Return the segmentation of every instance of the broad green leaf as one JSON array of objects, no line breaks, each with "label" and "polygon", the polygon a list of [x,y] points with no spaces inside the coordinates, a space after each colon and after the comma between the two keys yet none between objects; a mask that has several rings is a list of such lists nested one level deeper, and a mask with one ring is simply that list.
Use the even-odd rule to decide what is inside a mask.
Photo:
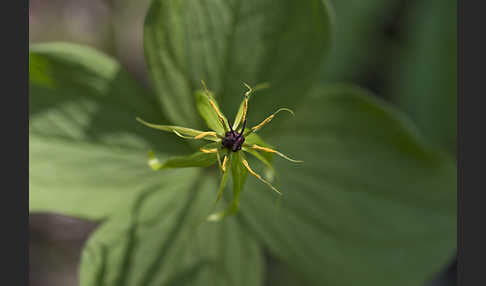
[{"label": "broad green leaf", "polygon": [[31,46],[29,69],[30,86],[29,107],[30,111],[29,126],[29,207],[31,212],[42,211],[57,212],[95,219],[104,218],[121,209],[135,198],[139,192],[148,188],[178,186],[178,181],[192,177],[194,172],[190,170],[160,174],[151,170],[146,161],[147,151],[152,148],[165,160],[169,154],[189,152],[187,146],[169,134],[161,134],[153,131],[136,122],[135,117],[143,115],[147,120],[164,122],[164,118],[160,116],[154,100],[112,59],[92,49],[71,44],[57,43]]},{"label": "broad green leaf", "polygon": [[321,64],[330,46],[331,32],[331,23],[327,0],[306,0],[302,1],[284,0],[280,1],[270,0],[153,0],[145,21],[144,41],[145,52],[152,81],[166,113],[177,124],[188,126],[196,126],[198,120],[194,105],[194,92],[199,89],[201,80],[205,80],[209,89],[213,91],[225,114],[235,116],[246,89],[242,82],[255,86],[260,83],[268,83],[270,87],[252,98],[249,115],[257,118],[265,116],[266,112],[276,107],[275,102],[276,98],[283,107],[291,107],[300,101],[321,70]]},{"label": "broad green leaf", "polygon": [[406,111],[419,127],[426,138],[432,143],[454,154],[456,153],[457,130],[457,0],[433,0],[431,1],[419,1],[414,6],[407,21],[405,39],[405,44],[396,53],[392,83],[390,90],[394,100],[402,109]]},{"label": "broad green leaf", "polygon": [[324,66],[322,77],[324,82],[354,82],[364,80],[382,64],[389,46],[389,35],[386,30],[397,11],[404,10],[399,5],[402,1],[394,0],[330,0],[335,12],[335,36],[328,60]]},{"label": "broad green leaf", "polygon": [[[210,103],[209,96],[219,110],[219,106],[217,102],[211,94],[208,95],[204,92],[199,90],[195,92],[196,101],[196,105],[199,113],[206,123],[207,126],[212,130],[216,131],[218,134],[223,135],[225,134],[225,130],[220,119],[219,118],[217,113]],[[228,121],[224,115],[224,114],[220,113],[224,119],[226,128],[229,128]]]},{"label": "broad green leaf", "polygon": [[146,286],[157,285],[225,285],[257,286],[263,283],[264,266],[262,254],[259,246],[241,226],[238,220],[226,220],[219,223],[200,223],[213,203],[217,184],[213,178],[201,173],[184,188],[147,192],[134,204],[132,213],[109,221],[100,227],[89,240],[82,255],[81,270],[81,285],[92,286],[100,285],[107,286],[142,285]]},{"label": "broad green leaf", "polygon": [[296,116],[278,125],[274,132],[265,138],[283,150],[289,150],[305,163],[296,165],[282,160],[275,160],[275,168],[280,175],[282,198],[278,208],[274,206],[274,196],[261,184],[255,180],[248,180],[241,204],[241,210],[244,220],[255,234],[264,241],[272,253],[298,272],[301,277],[311,285],[333,285],[337,286],[360,285],[420,285],[439,271],[454,257],[456,246],[456,169],[453,159],[429,147],[405,118],[385,104],[357,88],[341,86],[332,86],[316,90],[312,98],[296,109]]}]

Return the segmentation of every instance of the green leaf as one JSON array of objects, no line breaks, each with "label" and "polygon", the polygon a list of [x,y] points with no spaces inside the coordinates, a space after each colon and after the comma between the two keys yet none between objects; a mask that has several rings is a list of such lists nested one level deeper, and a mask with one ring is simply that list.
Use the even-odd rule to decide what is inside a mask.
[{"label": "green leaf", "polygon": [[291,107],[299,101],[317,77],[323,60],[330,46],[331,36],[331,24],[327,1],[316,0],[294,1],[252,0],[248,1],[234,0],[153,0],[145,21],[144,40],[146,58],[152,81],[166,113],[173,121],[185,126],[197,126],[198,120],[195,113],[193,95],[200,86],[200,81],[204,80],[215,95],[225,114],[235,114],[246,89],[243,85],[243,81],[253,86],[260,83],[269,83],[270,88],[261,92],[252,99],[251,116],[258,118],[265,116],[267,111],[275,108],[275,98],[283,106]]},{"label": "green leaf", "polygon": [[383,59],[389,56],[385,53],[389,50],[389,40],[384,33],[384,29],[395,16],[396,11],[404,8],[400,7],[401,1],[397,0],[369,0],[365,1],[357,0],[330,0],[335,12],[335,36],[328,60],[324,66],[322,77],[323,81],[329,83],[338,82],[353,82],[360,81],[370,73],[382,65]]},{"label": "green leaf", "polygon": [[156,187],[177,187],[179,181],[194,175],[194,171],[188,170],[161,174],[153,171],[147,165],[146,154],[149,149],[155,149],[162,159],[168,158],[167,154],[188,152],[188,146],[175,140],[172,135],[153,132],[135,121],[135,117],[141,115],[149,120],[164,121],[154,103],[154,99],[148,94],[112,59],[92,49],[71,44],[55,43],[31,46],[29,69],[30,87],[29,106],[30,111],[29,126],[29,207],[31,212],[42,211],[56,212],[94,219],[104,218],[118,211],[128,204],[144,189]]},{"label": "green leaf", "polygon": [[407,32],[405,36],[405,45],[396,52],[392,82],[390,89],[394,100],[402,109],[406,111],[420,128],[422,132],[430,142],[454,154],[456,153],[457,137],[457,27],[457,2],[453,0],[435,0],[431,1],[419,1],[414,6],[407,20]]},{"label": "green leaf", "polygon": [[[204,92],[199,90],[195,92],[196,100],[196,105],[200,115],[205,121],[207,125],[210,129],[215,131],[219,134],[224,136],[225,130],[217,114],[217,113],[211,105],[208,97],[210,97],[219,109],[219,106],[217,102],[211,94],[208,95]],[[227,120],[223,113],[222,115],[226,123],[224,124],[228,124],[228,120]]]},{"label": "green leaf", "polygon": [[143,194],[134,205],[131,214],[111,220],[100,227],[90,238],[82,254],[81,271],[81,285],[123,286],[128,285],[225,285],[258,286],[263,284],[264,262],[259,245],[243,229],[237,220],[226,220],[216,224],[212,223],[200,224],[213,202],[217,184],[213,177],[200,173],[196,180],[192,180],[187,186],[167,191],[149,191]]},{"label": "green leaf", "polygon": [[456,248],[456,169],[453,159],[429,147],[405,118],[382,102],[360,89],[343,86],[333,86],[316,90],[311,99],[296,110],[296,116],[280,123],[272,134],[265,138],[283,150],[289,150],[305,163],[296,165],[282,160],[275,160],[275,168],[280,175],[282,196],[279,207],[274,207],[274,195],[255,180],[249,180],[241,204],[241,212],[251,231],[264,241],[273,254],[295,269],[299,276],[311,285],[420,285],[442,269],[454,257]]}]

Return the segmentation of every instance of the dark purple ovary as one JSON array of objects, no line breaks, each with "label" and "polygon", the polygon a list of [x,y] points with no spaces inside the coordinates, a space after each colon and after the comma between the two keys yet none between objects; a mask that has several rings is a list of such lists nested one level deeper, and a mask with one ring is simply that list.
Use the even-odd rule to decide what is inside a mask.
[{"label": "dark purple ovary", "polygon": [[243,135],[243,129],[241,134],[236,131],[231,131],[225,132],[225,138],[223,138],[222,143],[223,146],[233,151],[234,152],[241,150],[243,144],[245,140],[244,136]]}]

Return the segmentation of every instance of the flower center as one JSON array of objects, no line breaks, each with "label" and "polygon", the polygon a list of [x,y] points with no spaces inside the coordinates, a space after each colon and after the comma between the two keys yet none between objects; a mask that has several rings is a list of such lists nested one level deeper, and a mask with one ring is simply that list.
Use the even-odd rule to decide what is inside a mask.
[{"label": "flower center", "polygon": [[231,130],[233,131],[230,131],[226,132],[225,137],[222,141],[222,145],[227,148],[233,151],[234,152],[241,150],[242,146],[243,142],[244,144],[245,139],[243,135],[243,129],[241,134],[236,131]]}]

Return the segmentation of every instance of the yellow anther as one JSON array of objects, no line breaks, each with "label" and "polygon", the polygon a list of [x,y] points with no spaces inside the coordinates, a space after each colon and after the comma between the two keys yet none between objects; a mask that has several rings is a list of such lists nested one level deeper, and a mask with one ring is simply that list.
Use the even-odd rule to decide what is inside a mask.
[{"label": "yellow anther", "polygon": [[248,107],[248,97],[249,96],[245,95],[244,102],[243,113],[242,117],[241,122],[244,122],[246,118]]},{"label": "yellow anther", "polygon": [[210,154],[213,153],[217,153],[217,148],[208,149],[202,148],[200,148],[200,151],[204,153]]},{"label": "yellow anther", "polygon": [[247,159],[242,159],[242,162],[243,164],[250,174],[254,176],[261,181],[271,188],[271,189],[279,194],[281,194],[282,193],[267,181],[263,179],[260,175],[253,171],[246,160]]},{"label": "yellow anther", "polygon": [[223,127],[226,131],[228,130],[226,127],[226,122],[223,115],[221,113],[219,109],[215,103],[212,99],[209,91],[204,80],[201,80],[201,82],[203,86],[205,92],[210,104],[216,113],[218,117],[221,122]]},{"label": "yellow anther", "polygon": [[265,152],[277,154],[279,156],[289,161],[296,163],[300,163],[304,162],[300,160],[296,160],[289,157],[276,150],[270,148],[264,147],[254,144],[250,147],[256,150],[264,151]]},{"label": "yellow anther", "polygon": [[223,172],[226,172],[226,164],[228,160],[228,156],[225,156],[223,160],[223,162],[221,168]]},{"label": "yellow anther", "polygon": [[[251,132],[255,132],[262,128],[262,127],[270,122],[278,113],[282,111],[286,111],[292,114],[292,115],[294,114],[293,111],[287,108],[281,108],[279,109],[271,115],[269,116],[259,124],[251,128]],[[249,134],[244,134],[247,135]]]},{"label": "yellow anther", "polygon": [[275,115],[272,114],[259,124],[253,127],[252,126],[252,131],[255,132],[262,128],[262,127],[268,123],[273,119]]},{"label": "yellow anther", "polygon": [[210,135],[215,136],[216,136],[216,132],[210,131],[205,131],[207,132],[203,132],[193,138],[198,139],[200,139]]},{"label": "yellow anther", "polygon": [[216,105],[212,99],[208,96],[208,99],[210,104],[216,113],[218,117],[221,122],[224,129],[227,130],[226,127],[226,121]]},{"label": "yellow anther", "polygon": [[243,165],[247,168],[248,172],[259,179],[262,179],[262,177],[258,174],[253,171],[246,160],[244,158],[242,161]]},{"label": "yellow anther", "polygon": [[273,153],[277,153],[279,152],[275,150],[270,148],[264,147],[254,144],[253,146],[252,144],[252,148],[258,150],[259,150],[266,152]]}]

